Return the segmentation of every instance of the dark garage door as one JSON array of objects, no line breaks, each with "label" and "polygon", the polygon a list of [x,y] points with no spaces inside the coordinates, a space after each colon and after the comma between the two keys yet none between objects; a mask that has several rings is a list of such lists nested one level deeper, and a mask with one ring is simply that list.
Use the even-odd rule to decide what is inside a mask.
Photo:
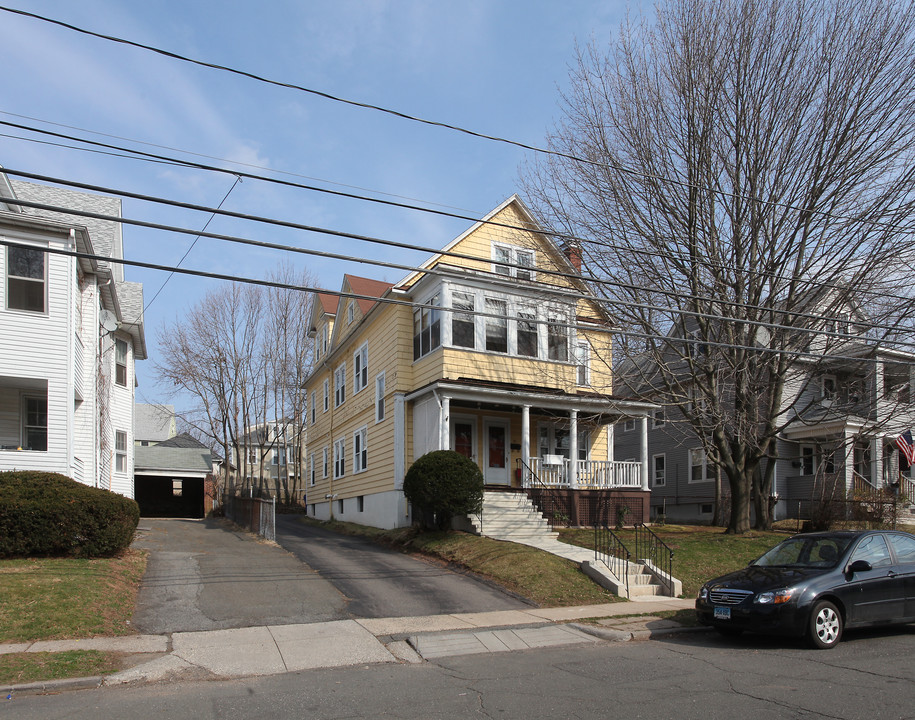
[{"label": "dark garage door", "polygon": [[143,517],[165,517],[198,518],[204,517],[204,480],[199,478],[179,478],[160,476],[135,476],[135,497]]}]

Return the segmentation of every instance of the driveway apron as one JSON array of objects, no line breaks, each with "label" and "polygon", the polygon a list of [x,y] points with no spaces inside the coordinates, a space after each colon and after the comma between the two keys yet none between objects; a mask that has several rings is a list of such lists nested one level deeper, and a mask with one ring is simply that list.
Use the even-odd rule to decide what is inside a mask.
[{"label": "driveway apron", "polygon": [[386,548],[359,537],[340,535],[321,528],[302,523],[300,517],[289,515],[277,515],[276,541],[337,587],[349,600],[348,611],[351,617],[361,618],[402,617],[530,608],[530,604],[472,576],[454,571],[445,566]]},{"label": "driveway apron", "polygon": [[132,623],[139,632],[155,634],[184,631],[196,631],[257,626],[323,622],[348,617],[345,598],[328,582],[294,556],[275,545],[255,540],[248,534],[232,529],[226,524],[215,520],[163,519],[143,518],[133,547],[149,551],[148,565],[141,586]]}]

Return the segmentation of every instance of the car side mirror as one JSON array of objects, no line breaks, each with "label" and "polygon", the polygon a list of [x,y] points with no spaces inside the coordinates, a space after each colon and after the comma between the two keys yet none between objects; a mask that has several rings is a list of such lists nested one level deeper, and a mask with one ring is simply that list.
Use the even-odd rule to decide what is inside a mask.
[{"label": "car side mirror", "polygon": [[848,568],[848,572],[852,574],[856,573],[869,571],[872,570],[871,564],[865,560],[857,560],[852,562]]}]

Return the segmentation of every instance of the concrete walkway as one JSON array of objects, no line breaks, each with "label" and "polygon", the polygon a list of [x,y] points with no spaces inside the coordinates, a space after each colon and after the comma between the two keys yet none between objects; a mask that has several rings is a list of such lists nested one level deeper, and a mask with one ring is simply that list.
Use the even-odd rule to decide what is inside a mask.
[{"label": "concrete walkway", "polygon": [[[272,675],[317,668],[404,662],[418,663],[443,657],[476,653],[505,652],[562,645],[641,639],[682,629],[678,624],[655,617],[654,613],[694,607],[693,599],[654,599],[650,600],[561,608],[513,610],[414,617],[378,618],[284,625],[271,625],[207,631],[0,645],[0,654],[18,652],[57,652],[76,649],[110,651],[127,654],[136,665],[113,675],[21,685],[9,689],[13,692],[41,692],[146,682]],[[601,618],[596,625],[579,625],[574,620]]]}]

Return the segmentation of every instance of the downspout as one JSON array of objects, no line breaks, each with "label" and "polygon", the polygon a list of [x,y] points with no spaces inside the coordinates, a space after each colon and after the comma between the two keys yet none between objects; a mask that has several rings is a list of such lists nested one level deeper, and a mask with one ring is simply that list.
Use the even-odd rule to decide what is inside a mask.
[{"label": "downspout", "polygon": [[[68,281],[67,285],[68,303],[68,314],[67,371],[66,391],[67,395],[66,410],[67,415],[66,430],[66,463],[68,474],[72,479],[75,475],[74,442],[75,408],[75,389],[76,383],[75,360],[76,304],[80,299],[74,295],[74,282],[76,275],[76,258],[72,256],[68,258]],[[70,228],[67,246],[67,250],[72,252],[76,249],[75,230]],[[80,482],[85,480],[81,477]]]}]

